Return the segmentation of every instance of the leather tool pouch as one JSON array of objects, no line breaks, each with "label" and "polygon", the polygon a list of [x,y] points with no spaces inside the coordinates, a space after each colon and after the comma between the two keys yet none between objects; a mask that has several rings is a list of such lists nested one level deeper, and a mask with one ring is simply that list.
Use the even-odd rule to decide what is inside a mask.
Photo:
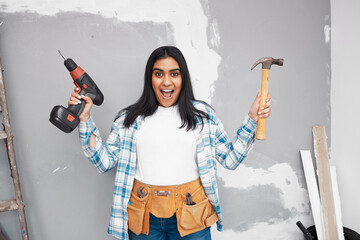
[{"label": "leather tool pouch", "polygon": [[180,226],[179,232],[183,232],[185,236],[186,235],[199,231],[214,224],[218,219],[218,217],[216,213],[213,209],[204,191],[203,187],[200,187],[192,193],[190,193],[192,197],[193,202],[195,202],[195,205],[186,205],[186,195],[184,195],[184,203],[183,201],[179,222],[179,228]]},{"label": "leather tool pouch", "polygon": [[159,218],[169,218],[174,215],[175,211],[175,201],[174,196],[171,196],[171,194],[174,195],[174,192],[168,191],[158,191],[154,190],[152,195],[151,198],[151,213],[155,216]]},{"label": "leather tool pouch", "polygon": [[128,225],[129,229],[137,235],[138,235],[142,232],[144,219],[145,211],[145,207],[149,198],[149,194],[148,194],[143,198],[138,197],[133,191],[131,194],[130,202],[131,204],[132,205],[128,204],[128,209],[127,207],[128,217]]}]

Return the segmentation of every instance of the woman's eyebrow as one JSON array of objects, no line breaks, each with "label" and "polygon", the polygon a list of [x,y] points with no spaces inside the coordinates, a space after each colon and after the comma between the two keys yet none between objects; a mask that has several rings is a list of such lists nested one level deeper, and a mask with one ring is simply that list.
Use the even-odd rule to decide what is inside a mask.
[{"label": "woman's eyebrow", "polygon": [[[155,70],[163,72],[164,70],[157,68],[153,68],[153,71],[155,71]],[[180,69],[178,68],[174,69],[171,69],[170,72],[176,71],[180,71]]]}]

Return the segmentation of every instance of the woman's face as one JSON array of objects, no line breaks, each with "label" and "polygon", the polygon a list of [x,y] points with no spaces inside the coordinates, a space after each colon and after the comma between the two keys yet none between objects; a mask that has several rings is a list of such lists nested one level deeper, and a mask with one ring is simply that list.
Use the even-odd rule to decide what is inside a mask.
[{"label": "woman's face", "polygon": [[155,62],[153,66],[152,79],[152,86],[159,104],[160,106],[167,107],[173,106],[176,102],[179,96],[181,90],[182,84],[182,79],[178,62],[173,58],[169,57],[159,59]]}]

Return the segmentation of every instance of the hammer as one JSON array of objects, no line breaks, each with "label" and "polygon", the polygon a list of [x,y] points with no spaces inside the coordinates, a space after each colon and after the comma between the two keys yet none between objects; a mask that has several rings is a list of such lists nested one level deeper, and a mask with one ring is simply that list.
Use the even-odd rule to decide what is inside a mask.
[{"label": "hammer", "polygon": [[[283,65],[283,60],[282,58],[278,59],[274,59],[270,57],[263,57],[256,61],[253,65],[251,69],[252,70],[260,63],[262,63],[262,73],[261,92],[261,96],[259,110],[264,106],[268,93],[269,78],[270,70],[271,66],[274,64],[281,66]],[[259,118],[257,128],[256,139],[261,140],[265,140],[266,121],[267,120],[263,118]]]}]

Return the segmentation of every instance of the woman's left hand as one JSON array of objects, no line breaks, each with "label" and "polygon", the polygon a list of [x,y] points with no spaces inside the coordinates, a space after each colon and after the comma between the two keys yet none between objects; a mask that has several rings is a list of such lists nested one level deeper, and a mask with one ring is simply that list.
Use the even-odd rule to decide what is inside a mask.
[{"label": "woman's left hand", "polygon": [[271,106],[272,102],[271,99],[271,95],[269,92],[265,103],[265,104],[259,112],[259,110],[261,94],[260,89],[250,109],[248,114],[251,119],[257,122],[259,118],[268,118],[271,114]]}]

